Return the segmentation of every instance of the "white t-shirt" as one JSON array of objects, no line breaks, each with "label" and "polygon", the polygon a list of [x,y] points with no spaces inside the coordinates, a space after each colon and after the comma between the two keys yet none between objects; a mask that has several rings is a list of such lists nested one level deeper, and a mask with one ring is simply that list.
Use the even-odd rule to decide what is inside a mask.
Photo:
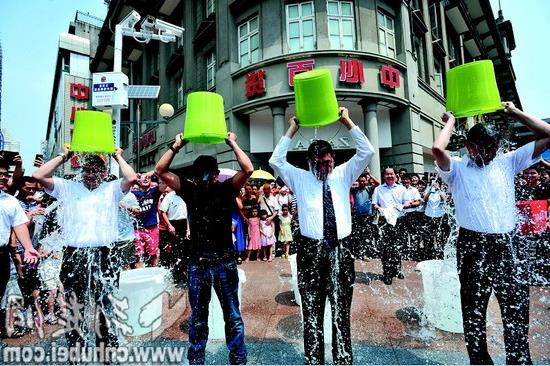
[{"label": "white t-shirt", "polygon": [[[270,194],[270,195],[267,199],[264,195],[260,196],[259,202],[260,206],[260,210],[266,210],[268,215],[269,216],[274,215],[273,214],[275,210],[280,211],[280,208],[278,199],[272,194]],[[267,201],[267,206],[266,204]]]},{"label": "white t-shirt", "polygon": [[160,208],[159,206],[160,211],[166,212],[168,217],[169,221],[187,219],[187,208],[186,204],[182,198],[173,191],[167,193],[161,203]]},{"label": "white t-shirt", "polygon": [[118,228],[119,226],[117,242],[133,241],[135,237],[134,230],[134,223],[135,219],[129,210],[130,209],[139,209],[140,207],[136,197],[132,192],[128,192],[123,198],[120,203],[125,207],[123,208],[119,206],[119,221]]},{"label": "white t-shirt", "polygon": [[445,200],[442,196],[443,192],[439,190],[430,194],[426,203],[425,208],[425,215],[432,218],[437,218],[442,217],[445,213],[445,209],[446,205]]},{"label": "white t-shirt", "polygon": [[[405,188],[405,192],[403,193],[404,199],[406,203],[412,202],[412,201],[421,199],[420,193],[419,193],[417,188],[410,186],[408,187],[410,188]],[[415,207],[412,207],[402,210],[406,213],[415,212],[419,208]]]},{"label": "white t-shirt", "polygon": [[0,247],[3,247],[9,244],[10,237],[12,228],[28,222],[29,221],[23,209],[16,198],[0,190],[0,216],[1,214],[0,223]]},{"label": "white t-shirt", "polygon": [[514,151],[499,155],[488,165],[482,168],[477,167],[468,156],[451,159],[450,171],[443,171],[436,167],[443,180],[448,184],[453,195],[456,215],[459,226],[474,231],[484,233],[506,233],[514,230],[517,220],[515,197],[514,176],[518,173],[539,161],[540,157],[532,158],[534,150],[534,142],[531,142]]},{"label": "white t-shirt", "polygon": [[90,190],[79,182],[53,177],[54,188],[51,192],[46,190],[50,195],[58,199],[62,208],[61,217],[61,230],[67,246],[80,248],[108,246],[117,241],[118,233],[119,209],[119,203],[125,194],[121,189],[121,179],[110,182],[104,182],[96,189]]}]

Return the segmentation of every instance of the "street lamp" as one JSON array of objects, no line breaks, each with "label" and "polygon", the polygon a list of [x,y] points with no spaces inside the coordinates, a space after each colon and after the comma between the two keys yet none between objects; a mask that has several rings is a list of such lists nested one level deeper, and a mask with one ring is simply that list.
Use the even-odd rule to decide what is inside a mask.
[{"label": "street lamp", "polygon": [[132,125],[134,132],[136,136],[136,148],[135,167],[136,171],[140,171],[140,152],[141,124],[165,124],[169,122],[168,119],[173,116],[174,112],[174,108],[171,104],[167,103],[162,104],[159,108],[159,114],[164,119],[160,120],[141,121],[141,101],[138,100],[137,108],[136,113],[136,121],[124,121],[120,123],[123,125]]}]

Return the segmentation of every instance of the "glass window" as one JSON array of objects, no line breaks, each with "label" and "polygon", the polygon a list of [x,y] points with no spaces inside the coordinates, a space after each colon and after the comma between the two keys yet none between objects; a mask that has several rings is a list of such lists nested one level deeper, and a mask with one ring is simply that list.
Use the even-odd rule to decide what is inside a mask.
[{"label": "glass window", "polygon": [[330,45],[331,49],[355,49],[355,35],[353,9],[353,3],[349,1],[327,1],[327,9]]},{"label": "glass window", "polygon": [[206,15],[207,17],[212,13],[215,11],[215,0],[205,0],[206,2]]},{"label": "glass window", "polygon": [[379,49],[380,54],[393,58],[396,57],[395,36],[394,26],[394,22],[393,18],[389,15],[381,11],[378,11],[378,27]]},{"label": "glass window", "polygon": [[206,61],[207,81],[207,89],[211,89],[211,88],[215,87],[215,81],[216,63],[215,54],[213,50],[212,52],[208,53],[206,57]]},{"label": "glass window", "polygon": [[438,20],[439,13],[438,9],[439,5],[438,3],[433,3],[429,8],[429,12],[431,27],[432,35],[434,39],[435,40],[439,38],[440,37],[439,26],[439,18]]},{"label": "glass window", "polygon": [[290,53],[291,52],[296,52],[312,50],[315,48],[316,35],[315,30],[315,23],[313,2],[311,1],[294,4],[286,6],[287,24],[287,40]]},{"label": "glass window", "polygon": [[434,77],[436,85],[435,86],[436,91],[442,96],[444,96],[444,86],[443,71],[442,67],[443,63],[443,61],[439,59],[435,59],[434,62]]},{"label": "glass window", "polygon": [[259,20],[257,16],[240,25],[238,30],[239,38],[239,61],[242,68],[248,65],[259,61],[259,44],[260,40],[259,35]]},{"label": "glass window", "polygon": [[183,107],[184,105],[184,88],[183,77],[181,77],[177,79],[177,107],[178,109]]}]

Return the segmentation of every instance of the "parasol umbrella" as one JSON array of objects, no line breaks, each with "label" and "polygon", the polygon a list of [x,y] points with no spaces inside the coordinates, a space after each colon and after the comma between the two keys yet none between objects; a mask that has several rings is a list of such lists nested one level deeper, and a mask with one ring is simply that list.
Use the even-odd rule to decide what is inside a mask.
[{"label": "parasol umbrella", "polygon": [[228,179],[234,176],[237,172],[236,170],[225,168],[220,168],[219,171],[218,180],[221,182],[223,182]]},{"label": "parasol umbrella", "polygon": [[275,180],[275,177],[271,174],[268,172],[261,169],[257,169],[259,170],[255,170],[250,177],[250,178],[254,179],[263,180]]}]

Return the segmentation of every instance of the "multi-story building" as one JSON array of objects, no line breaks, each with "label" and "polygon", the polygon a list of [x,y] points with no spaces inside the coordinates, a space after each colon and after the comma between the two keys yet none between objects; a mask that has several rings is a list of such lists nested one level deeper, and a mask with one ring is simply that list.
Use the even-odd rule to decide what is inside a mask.
[{"label": "multi-story building", "polygon": [[[43,146],[43,154],[47,160],[63,150],[63,144],[71,142],[74,119],[74,113],[78,110],[91,108],[91,98],[90,87],[91,83],[90,60],[94,57],[97,46],[99,32],[103,23],[102,19],[77,11],[74,21],[70,23],[68,31],[60,34],[59,39],[58,50],[51,101],[46,134],[46,140]],[[74,175],[79,167],[78,157],[76,157],[60,167],[57,173],[61,175]]]},{"label": "multi-story building", "polygon": [[[501,96],[519,105],[510,53],[515,46],[511,23],[500,18],[495,20],[489,0],[322,0],[296,1],[272,0],[168,0],[150,1],[112,0],[101,32],[97,53],[91,64],[92,72],[112,71],[114,39],[111,29],[133,9],[143,16],[150,15],[185,28],[184,36],[175,43],[140,43],[129,37],[124,38],[123,71],[129,76],[130,84],[149,84],[162,86],[158,101],[141,101],[142,120],[158,120],[158,105],[169,102],[177,111],[167,125],[144,125],[140,152],[133,150],[135,136],[123,129],[122,144],[131,163],[138,152],[141,156],[140,170],[150,170],[177,133],[182,131],[185,119],[187,93],[195,91],[215,91],[224,97],[228,128],[238,134],[240,144],[250,155],[256,167],[268,168],[267,161],[275,145],[286,129],[286,122],[294,113],[293,74],[313,68],[326,68],[332,71],[338,103],[349,108],[351,117],[365,132],[377,150],[370,169],[379,176],[381,165],[392,164],[416,172],[433,171],[432,143],[442,127],[439,117],[445,109],[445,73],[450,68],[476,59],[491,59],[494,64]],[[319,129],[300,129],[291,146],[289,161],[304,165],[306,150],[312,138],[330,139],[337,151],[337,162],[349,158],[355,151],[346,129],[336,123]],[[174,159],[173,168],[184,169],[200,154],[216,154],[221,165],[236,168],[234,157],[224,145],[190,145]],[[123,113],[122,120],[135,120],[135,105]]]}]

